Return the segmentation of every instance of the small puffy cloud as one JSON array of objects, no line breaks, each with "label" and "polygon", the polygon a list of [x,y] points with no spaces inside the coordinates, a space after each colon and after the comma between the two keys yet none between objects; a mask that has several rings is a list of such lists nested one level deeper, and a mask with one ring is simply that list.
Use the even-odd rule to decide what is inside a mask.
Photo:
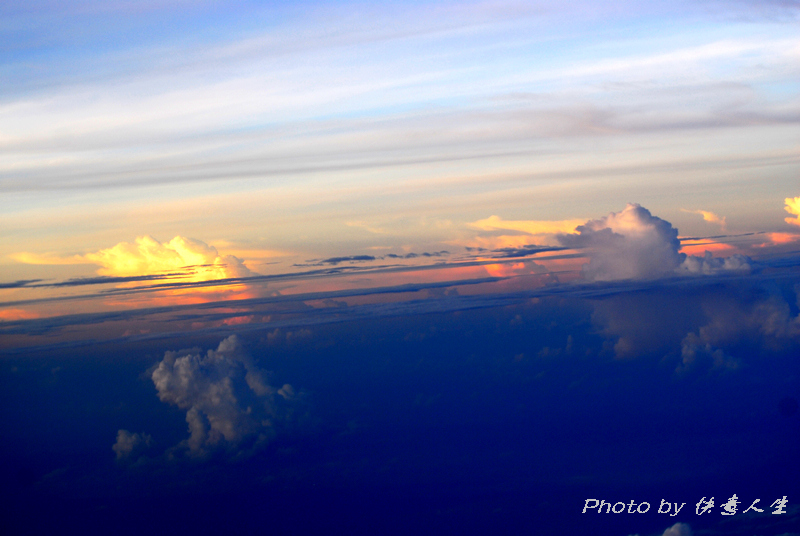
[{"label": "small puffy cloud", "polygon": [[117,461],[130,460],[135,460],[152,444],[152,439],[149,434],[141,433],[132,433],[127,430],[120,429],[117,434],[116,441],[112,447],[116,455]]},{"label": "small puffy cloud", "polygon": [[628,279],[651,279],[674,274],[693,274],[712,275],[727,271],[750,272],[752,261],[747,257],[736,254],[726,258],[715,258],[707,251],[703,257],[688,256],[680,252],[681,244],[678,238],[678,231],[669,222],[654,216],[646,209],[637,204],[628,204],[624,210],[587,223],[576,228],[576,233],[558,235],[559,242],[566,247],[586,249],[590,262],[583,267],[584,278],[593,281],[608,281]]},{"label": "small puffy cloud", "polygon": [[721,217],[714,213],[709,211],[699,210],[690,210],[682,209],[683,212],[698,214],[702,216],[705,221],[712,223],[718,224],[724,230],[726,227],[726,217]]},{"label": "small puffy cloud", "polygon": [[594,281],[607,281],[625,279],[645,279],[658,277],[675,270],[684,260],[685,256],[679,253],[680,243],[677,230],[668,222],[654,216],[646,209],[637,204],[628,204],[624,210],[618,213],[612,213],[603,218],[590,221],[576,228],[577,233],[559,235],[558,239],[564,246],[576,248],[587,248],[590,261],[583,269],[584,278]]},{"label": "small puffy cloud", "polygon": [[676,523],[676,524],[665,530],[662,536],[692,536],[692,532],[691,528],[688,524],[682,523]]},{"label": "small puffy cloud", "polygon": [[288,415],[285,404],[296,399],[298,395],[288,383],[277,390],[267,382],[268,372],[260,369],[243,349],[235,335],[222,340],[217,349],[201,354],[197,349],[168,352],[150,375],[161,400],[185,410],[190,436],[173,450],[173,454],[183,452],[192,457],[204,457],[220,449],[239,455],[255,451],[265,445],[273,435],[276,423]]},{"label": "small puffy cloud", "polygon": [[791,217],[786,217],[785,220],[786,222],[791,224],[800,226],[800,195],[799,197],[789,198],[785,198],[785,209],[787,213],[794,215]]}]

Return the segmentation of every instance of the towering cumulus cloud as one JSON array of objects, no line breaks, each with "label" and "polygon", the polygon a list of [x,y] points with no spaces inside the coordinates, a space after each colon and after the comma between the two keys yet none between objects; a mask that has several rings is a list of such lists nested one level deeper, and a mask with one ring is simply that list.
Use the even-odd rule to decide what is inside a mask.
[{"label": "towering cumulus cloud", "polygon": [[186,420],[189,426],[190,437],[172,450],[173,455],[186,452],[193,457],[204,457],[215,451],[222,450],[235,455],[247,454],[265,445],[274,434],[274,425],[286,417],[286,403],[294,398],[294,389],[288,384],[279,389],[272,388],[266,381],[267,372],[258,368],[248,354],[244,352],[236,336],[231,336],[221,342],[216,350],[209,350],[204,356],[197,349],[168,352],[151,375],[161,401],[173,404],[187,411]]},{"label": "towering cumulus cloud", "polygon": [[677,230],[668,222],[654,216],[646,209],[637,204],[628,204],[624,210],[596,220],[592,220],[576,228],[577,233],[559,235],[559,241],[567,247],[587,248],[590,261],[583,269],[585,278],[594,281],[653,278],[675,270],[683,261],[685,256],[679,253],[680,243]]},{"label": "towering cumulus cloud", "polygon": [[85,255],[86,260],[100,265],[99,274],[113,276],[133,276],[181,269],[190,266],[196,267],[197,273],[201,280],[233,277],[243,277],[253,274],[237,257],[229,255],[221,256],[215,248],[199,240],[178,236],[166,243],[161,243],[149,236],[137,237],[133,244],[122,242],[112,247]]},{"label": "towering cumulus cloud", "polygon": [[728,270],[750,270],[750,259],[739,254],[723,259],[714,258],[708,251],[704,257],[688,257],[679,251],[681,246],[677,231],[669,222],[654,216],[646,209],[638,204],[628,204],[624,210],[576,227],[576,233],[558,235],[559,242],[566,247],[586,249],[590,262],[583,267],[583,276],[590,281],[607,281],[627,279],[651,279],[674,273],[713,274]]}]

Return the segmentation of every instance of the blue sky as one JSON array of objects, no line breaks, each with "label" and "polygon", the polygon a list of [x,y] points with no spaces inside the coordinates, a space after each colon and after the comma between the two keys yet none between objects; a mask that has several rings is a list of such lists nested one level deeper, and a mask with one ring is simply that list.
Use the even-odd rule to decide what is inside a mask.
[{"label": "blue sky", "polygon": [[[788,3],[691,3],[687,5],[478,3],[346,4],[88,3],[7,5],[3,36],[5,84],[2,92],[4,227],[15,232],[3,242],[4,268],[15,270],[7,255],[32,249],[14,239],[24,233],[35,240],[37,253],[67,254],[94,251],[147,234],[167,241],[178,234],[212,243],[231,242],[257,249],[328,255],[378,245],[364,227],[390,229],[395,244],[464,241],[454,231],[436,234],[426,221],[448,222],[456,228],[494,214],[508,220],[561,220],[598,217],[631,202],[641,202],[695,236],[708,230],[681,209],[710,211],[728,216],[729,225],[741,231],[783,230],[783,198],[796,196],[797,82],[796,10]],[[214,218],[196,216],[199,211],[214,211]]]}]

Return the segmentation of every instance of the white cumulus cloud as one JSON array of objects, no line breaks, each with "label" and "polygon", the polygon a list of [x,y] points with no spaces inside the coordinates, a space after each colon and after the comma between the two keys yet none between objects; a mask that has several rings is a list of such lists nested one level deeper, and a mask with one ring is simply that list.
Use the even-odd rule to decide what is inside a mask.
[{"label": "white cumulus cloud", "polygon": [[747,257],[737,254],[727,258],[715,258],[707,251],[704,257],[688,256],[680,252],[681,245],[677,230],[667,221],[652,215],[649,210],[639,205],[629,203],[623,211],[598,219],[589,221],[585,224],[577,227],[575,233],[558,235],[559,241],[563,246],[586,249],[589,263],[583,266],[583,277],[591,281],[608,281],[628,279],[652,279],[673,274],[698,274],[711,275],[726,271],[750,271],[752,261]]},{"label": "white cumulus cloud", "polygon": [[675,270],[684,261],[684,256],[679,253],[680,243],[677,230],[668,222],[654,216],[646,209],[637,204],[628,204],[624,210],[596,220],[592,220],[576,228],[577,233],[559,235],[559,242],[568,247],[587,248],[590,261],[583,269],[585,278],[594,281],[606,281],[624,279],[645,279],[658,277]]},{"label": "white cumulus cloud", "polygon": [[235,334],[223,340],[216,349],[203,354],[196,349],[167,352],[151,375],[161,401],[172,404],[187,411],[186,416],[190,437],[173,449],[173,453],[185,452],[194,457],[203,457],[219,449],[240,455],[255,451],[267,443],[274,434],[275,424],[287,416],[285,404],[297,396],[291,386],[287,384],[277,389],[267,383],[268,372],[260,369],[243,349]]}]

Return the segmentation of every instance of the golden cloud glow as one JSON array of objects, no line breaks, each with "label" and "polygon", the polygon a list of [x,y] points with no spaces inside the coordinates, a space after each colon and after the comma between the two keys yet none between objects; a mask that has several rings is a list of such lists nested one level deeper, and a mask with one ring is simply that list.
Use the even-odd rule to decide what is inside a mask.
[{"label": "golden cloud glow", "polygon": [[493,215],[488,218],[471,223],[469,225],[476,228],[487,231],[506,230],[522,232],[531,235],[536,235],[566,233],[574,232],[575,228],[580,225],[586,223],[586,220],[563,220],[551,221],[523,220],[511,221],[503,220],[497,216]]},{"label": "golden cloud glow", "polygon": [[800,226],[800,197],[796,197],[792,198],[785,198],[785,210],[795,216],[785,218],[786,222],[791,224]]},{"label": "golden cloud glow", "polygon": [[718,224],[722,229],[726,228],[726,217],[721,217],[714,213],[709,211],[699,210],[694,210],[680,209],[684,212],[690,213],[697,214],[701,215],[705,221],[712,223]]},{"label": "golden cloud glow", "polygon": [[221,256],[215,248],[201,241],[178,236],[167,243],[163,244],[149,236],[143,236],[136,239],[134,244],[123,242],[113,247],[85,255],[86,259],[102,267],[98,270],[99,275],[118,276],[131,276],[176,271],[189,266],[194,267],[194,276],[190,279],[200,281],[252,275],[250,270],[245,267],[241,260],[230,255]]},{"label": "golden cloud glow", "polygon": [[467,244],[458,244],[491,249],[513,247],[520,247],[532,244],[557,246],[558,242],[555,238],[556,234],[573,232],[577,226],[584,224],[587,220],[559,220],[555,221],[541,220],[504,220],[494,214],[488,218],[467,224],[471,227],[485,231],[497,232],[508,231],[508,234],[500,234],[496,236],[477,236]]},{"label": "golden cloud glow", "polygon": [[51,255],[41,255],[23,252],[11,255],[12,259],[29,264],[51,264],[56,265],[89,263],[99,265],[98,275],[124,277],[155,274],[170,272],[184,272],[188,281],[202,281],[249,276],[253,274],[244,264],[242,260],[232,255],[221,255],[216,248],[199,240],[178,236],[166,243],[162,243],[149,236],[143,236],[135,239],[134,243],[121,242],[114,246],[97,252],[67,257],[59,257]]}]

